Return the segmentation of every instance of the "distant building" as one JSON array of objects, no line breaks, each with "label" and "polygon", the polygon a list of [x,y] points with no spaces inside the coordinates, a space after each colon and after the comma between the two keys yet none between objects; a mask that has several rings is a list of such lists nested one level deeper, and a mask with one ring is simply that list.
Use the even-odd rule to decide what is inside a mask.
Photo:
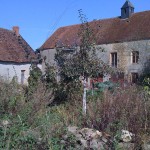
[{"label": "distant building", "polygon": [[29,70],[31,65],[31,61],[36,58],[33,50],[29,45],[22,37],[19,33],[19,27],[15,26],[12,31],[6,29],[0,28],[0,74],[1,78],[3,78],[9,81],[11,81],[13,78],[22,84],[27,84],[27,80],[29,76]]},{"label": "distant building", "polygon": [[[147,61],[150,61],[150,11],[146,11],[142,12],[134,13],[134,7],[131,2],[127,0],[121,9],[121,16],[119,17],[107,19],[99,20],[95,20],[88,23],[93,30],[96,38],[96,43],[97,47],[101,48],[103,51],[97,51],[97,56],[101,59],[106,63],[113,67],[116,67],[124,72],[124,79],[130,82],[136,82],[139,76],[142,72],[144,65]],[[80,45],[80,39],[78,35],[80,24],[62,27],[55,31],[49,39],[42,45],[40,49],[42,58],[43,58],[43,62],[42,66],[44,72],[45,66],[45,62],[51,64],[55,63],[54,58],[56,52],[56,48],[60,48],[64,50],[75,47]],[[108,77],[104,77],[105,81]]]}]

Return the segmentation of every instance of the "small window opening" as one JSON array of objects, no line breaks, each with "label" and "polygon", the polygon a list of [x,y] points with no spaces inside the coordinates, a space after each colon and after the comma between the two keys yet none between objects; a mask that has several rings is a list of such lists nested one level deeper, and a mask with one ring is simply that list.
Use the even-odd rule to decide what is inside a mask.
[{"label": "small window opening", "polygon": [[134,11],[133,7],[132,9],[131,7],[131,13],[135,12]]},{"label": "small window opening", "polygon": [[133,51],[132,54],[132,63],[138,63],[139,59],[139,52],[137,51]]},{"label": "small window opening", "polygon": [[117,67],[117,52],[113,52],[115,53],[111,53],[111,59],[110,57],[111,66],[113,67]]},{"label": "small window opening", "polygon": [[125,8],[124,11],[125,15],[127,11],[126,10]]},{"label": "small window opening", "polygon": [[25,70],[21,70],[21,84],[24,84],[25,76]]}]

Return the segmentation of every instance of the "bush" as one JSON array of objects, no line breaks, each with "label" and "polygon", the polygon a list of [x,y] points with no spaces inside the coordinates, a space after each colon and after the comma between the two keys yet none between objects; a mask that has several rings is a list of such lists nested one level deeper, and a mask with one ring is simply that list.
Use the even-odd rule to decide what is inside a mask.
[{"label": "bush", "polygon": [[[126,129],[133,132],[133,133],[137,133],[139,134],[143,132],[146,132],[150,128],[150,99],[148,95],[140,88],[135,86],[132,86],[128,87],[124,88],[126,89],[119,88],[115,90],[113,94],[111,92],[107,91],[104,92],[103,99],[101,100],[93,101],[89,102],[88,107],[88,119],[86,123],[88,127],[93,127],[102,131],[107,131],[111,133],[115,133],[119,130],[122,129]],[[146,131],[145,130],[145,124],[146,126]],[[145,106],[145,102],[146,100],[146,104]]]},{"label": "bush", "polygon": [[[44,149],[45,150],[48,145],[47,141],[43,137],[47,135],[46,131],[43,136],[41,132],[37,130],[36,129],[40,123],[39,122],[44,116],[46,113],[48,104],[51,103],[52,93],[50,89],[46,89],[44,84],[40,83],[37,84],[37,89],[30,96],[31,99],[25,94],[24,87],[13,82],[9,83],[6,82],[2,80],[0,80],[0,112],[0,149],[15,149],[26,150],[31,149],[40,150]],[[40,140],[38,139],[41,138],[45,140],[39,141]]]},{"label": "bush", "polygon": [[32,93],[36,88],[40,79],[41,79],[42,73],[40,69],[35,65],[31,65],[30,72],[30,77],[28,78],[28,82],[29,86],[28,84],[29,92],[31,92]]},{"label": "bush", "polygon": [[[131,86],[124,88],[118,87],[114,88],[113,92],[106,89],[96,95],[91,95],[87,97],[87,117],[83,116],[82,111],[82,96],[83,91],[79,83],[73,85],[70,83],[62,89],[66,89],[65,93],[68,91],[67,101],[62,104],[57,105],[50,107],[49,106],[54,100],[54,94],[53,88],[47,88],[47,85],[45,83],[37,82],[37,87],[30,96],[27,96],[23,87],[14,82],[8,83],[0,79],[0,116],[1,114],[0,123],[0,149],[24,149],[22,150],[31,149],[41,150],[50,149],[64,149],[60,144],[61,137],[66,134],[66,127],[70,126],[87,127],[93,128],[102,131],[104,131],[112,135],[114,135],[122,129],[128,130],[140,136],[145,134],[150,133],[150,98],[148,93],[142,87],[136,86]],[[63,100],[64,97],[58,97]],[[3,125],[7,123],[8,121],[8,125]],[[58,96],[60,96],[58,92]]]}]

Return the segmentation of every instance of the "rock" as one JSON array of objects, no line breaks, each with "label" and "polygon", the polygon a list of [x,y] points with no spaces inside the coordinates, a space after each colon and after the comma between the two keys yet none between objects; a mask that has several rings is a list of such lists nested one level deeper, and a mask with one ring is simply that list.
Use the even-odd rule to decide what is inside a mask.
[{"label": "rock", "polygon": [[78,149],[80,147],[82,149],[94,149],[99,150],[103,149],[107,149],[109,148],[105,148],[108,143],[108,146],[106,147],[109,147],[110,140],[108,139],[110,139],[110,135],[109,135],[105,133],[100,132],[100,131],[89,128],[85,128],[79,129],[79,128],[75,126],[71,127],[71,126],[67,128],[68,130],[69,135],[71,134],[72,135],[76,138],[72,140],[74,141],[69,141],[69,136],[63,136],[64,137],[68,137],[68,139],[66,138],[62,138],[64,139],[60,142],[65,144],[65,142],[66,140],[68,145],[70,143],[71,146],[71,142],[75,144],[76,149]]},{"label": "rock", "polygon": [[134,145],[135,147],[134,143],[122,143],[124,142],[118,144],[118,148],[122,150],[134,150]]},{"label": "rock", "polygon": [[65,141],[66,139],[67,141],[68,137],[67,135],[63,135],[62,137]]},{"label": "rock", "polygon": [[79,129],[79,134],[83,135],[81,136],[83,137],[87,140],[90,140],[94,138],[98,138],[102,137],[102,133],[97,130],[96,131],[92,129],[88,128],[84,128],[80,130]]},{"label": "rock", "polygon": [[104,149],[104,142],[101,141],[97,139],[93,139],[90,143],[90,148],[99,150]]},{"label": "rock", "polygon": [[142,148],[143,146],[143,150],[150,150],[150,144],[144,143],[146,144],[143,144]]},{"label": "rock", "polygon": [[102,132],[99,132],[97,129],[95,132],[91,134],[91,138],[93,139],[94,138],[98,138],[102,137]]},{"label": "rock", "polygon": [[105,137],[102,137],[102,141],[105,143],[109,142],[108,141]]},{"label": "rock", "polygon": [[62,144],[66,144],[66,141],[65,140],[61,140],[60,143]]},{"label": "rock", "polygon": [[77,139],[81,139],[82,137],[82,135],[77,133],[76,135],[75,135]]},{"label": "rock", "polygon": [[83,147],[88,148],[88,144],[87,140],[86,140],[82,138],[81,137],[80,141]]},{"label": "rock", "polygon": [[79,130],[79,134],[81,134],[83,138],[87,140],[91,139],[91,136],[93,132],[93,129],[86,128],[82,128],[84,129]]},{"label": "rock", "polygon": [[132,137],[134,135],[130,132],[126,130],[121,130],[121,140],[124,142],[131,142],[132,141]]},{"label": "rock", "polygon": [[67,130],[73,134],[76,134],[78,127],[74,126],[70,126],[66,129],[69,129]]}]

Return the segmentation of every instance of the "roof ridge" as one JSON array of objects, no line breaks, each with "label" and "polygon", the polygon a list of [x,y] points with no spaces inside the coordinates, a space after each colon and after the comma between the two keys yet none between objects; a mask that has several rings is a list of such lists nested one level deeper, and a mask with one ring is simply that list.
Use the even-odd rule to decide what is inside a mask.
[{"label": "roof ridge", "polygon": [[[94,20],[89,22],[94,30],[95,30],[95,36],[98,38],[97,43],[97,44],[101,44],[114,43],[118,42],[138,40],[145,39],[150,39],[150,33],[148,29],[149,29],[150,19],[150,10],[146,10],[148,11],[137,12],[132,14],[131,17],[128,18],[128,20],[124,21],[126,19],[122,19],[120,15],[120,17],[104,18],[105,19]],[[56,44],[59,40],[65,45],[72,45],[74,41],[75,38],[77,42],[78,43],[80,39],[76,39],[77,32],[77,28],[78,28],[80,24],[76,24],[74,25],[70,25],[58,28],[44,43],[39,49],[42,49],[40,50],[55,48]],[[64,30],[59,30],[62,29]],[[102,26],[101,24],[102,22]]]},{"label": "roof ridge", "polygon": [[0,45],[0,61],[14,62],[19,63],[26,62],[30,62],[30,58],[28,58],[26,57],[27,53],[26,51],[28,51],[29,52],[31,57],[34,57],[34,52],[32,48],[31,47],[21,35],[17,36],[13,30],[6,29],[4,28],[0,28],[0,42],[1,40]]},{"label": "roof ridge", "polygon": [[[97,19],[90,21],[87,22],[89,23],[99,21],[111,20],[116,19],[120,19],[121,16],[117,16],[115,17],[107,18]],[[81,23],[76,23],[78,24],[74,24],[63,26],[58,28],[57,30],[63,28],[71,27],[81,25]],[[150,12],[150,10],[145,10],[147,11],[137,12],[136,12],[131,15],[136,15],[137,14],[146,12]],[[128,19],[129,19],[129,18],[128,17]]]}]

